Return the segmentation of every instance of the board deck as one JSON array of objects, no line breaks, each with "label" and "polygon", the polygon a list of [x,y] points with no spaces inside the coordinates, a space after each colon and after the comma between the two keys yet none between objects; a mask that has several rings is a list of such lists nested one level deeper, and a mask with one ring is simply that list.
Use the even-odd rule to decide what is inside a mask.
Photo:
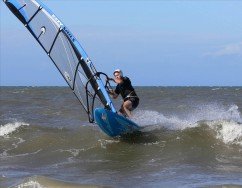
[{"label": "board deck", "polygon": [[95,121],[104,132],[108,135],[112,137],[121,136],[130,133],[136,132],[140,130],[142,128],[136,124],[132,121],[126,118],[125,117],[111,111],[107,110],[103,108],[96,108],[94,112],[94,115]]}]

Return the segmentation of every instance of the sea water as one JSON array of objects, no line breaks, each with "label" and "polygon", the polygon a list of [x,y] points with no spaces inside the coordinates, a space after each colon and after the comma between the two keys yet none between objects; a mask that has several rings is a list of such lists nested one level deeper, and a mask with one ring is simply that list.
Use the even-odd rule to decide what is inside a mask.
[{"label": "sea water", "polygon": [[[132,120],[143,127],[142,133],[120,138],[111,138],[101,131],[97,125],[88,122],[88,117],[75,97],[67,87],[1,87],[0,94],[0,187],[81,187],[87,185],[118,187],[199,187],[242,185],[242,87],[135,87],[140,99],[140,105],[133,113]],[[118,109],[123,99],[119,98],[115,101],[115,105]]]}]

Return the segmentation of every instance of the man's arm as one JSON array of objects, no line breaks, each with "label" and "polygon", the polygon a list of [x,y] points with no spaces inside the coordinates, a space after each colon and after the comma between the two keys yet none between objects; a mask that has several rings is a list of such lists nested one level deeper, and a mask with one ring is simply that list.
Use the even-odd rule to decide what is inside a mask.
[{"label": "man's arm", "polygon": [[122,81],[122,79],[114,78],[116,79],[112,78],[108,78],[109,81],[112,81],[116,83],[116,84],[120,84]]},{"label": "man's arm", "polygon": [[116,94],[114,90],[109,90],[108,92],[111,96],[112,98],[116,99],[118,96],[117,92]]},{"label": "man's arm", "polygon": [[111,81],[115,82],[116,81],[112,78],[108,78],[110,77],[106,78],[109,80],[107,81]]}]

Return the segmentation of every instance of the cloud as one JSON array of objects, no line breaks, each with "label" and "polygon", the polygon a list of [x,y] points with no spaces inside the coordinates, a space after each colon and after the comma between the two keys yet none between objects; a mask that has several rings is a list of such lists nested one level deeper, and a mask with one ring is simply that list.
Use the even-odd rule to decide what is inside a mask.
[{"label": "cloud", "polygon": [[242,56],[242,42],[238,42],[238,43],[229,44],[218,47],[218,49],[213,52],[209,52],[203,55],[208,56],[213,56],[217,57],[224,56],[233,55],[237,55]]}]

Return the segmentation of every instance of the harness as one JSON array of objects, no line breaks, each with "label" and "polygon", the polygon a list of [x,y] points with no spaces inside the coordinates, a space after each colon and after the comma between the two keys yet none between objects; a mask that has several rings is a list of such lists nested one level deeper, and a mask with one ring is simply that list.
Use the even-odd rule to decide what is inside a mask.
[{"label": "harness", "polygon": [[124,99],[125,101],[125,99],[134,98],[138,98],[138,96],[137,95],[133,96],[130,95],[135,91],[131,91]]}]

